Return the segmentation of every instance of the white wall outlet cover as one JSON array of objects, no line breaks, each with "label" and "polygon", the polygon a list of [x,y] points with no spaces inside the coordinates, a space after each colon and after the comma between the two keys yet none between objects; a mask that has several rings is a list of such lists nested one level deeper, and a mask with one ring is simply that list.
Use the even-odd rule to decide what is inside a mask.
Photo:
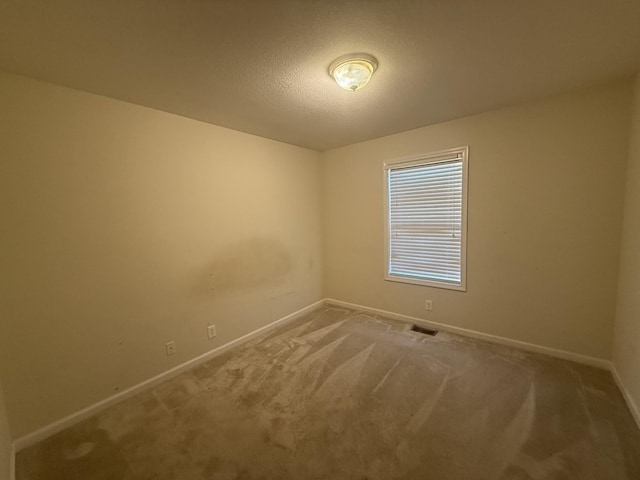
[{"label": "white wall outlet cover", "polygon": [[208,337],[210,339],[216,337],[216,329],[215,325],[210,325],[207,327]]},{"label": "white wall outlet cover", "polygon": [[433,306],[432,301],[433,300],[425,300],[425,310],[430,311],[432,311]]},{"label": "white wall outlet cover", "polygon": [[170,341],[165,344],[166,353],[168,356],[176,353],[176,346],[175,341]]}]

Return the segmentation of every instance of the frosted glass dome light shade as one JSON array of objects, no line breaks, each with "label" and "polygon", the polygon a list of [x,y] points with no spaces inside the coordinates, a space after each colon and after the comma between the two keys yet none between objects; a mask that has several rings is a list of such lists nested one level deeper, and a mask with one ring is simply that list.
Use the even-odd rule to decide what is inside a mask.
[{"label": "frosted glass dome light shade", "polygon": [[352,91],[358,90],[367,85],[372,75],[376,70],[378,65],[377,60],[373,57],[367,54],[354,54],[341,57],[335,60],[330,67],[329,72],[341,88]]}]

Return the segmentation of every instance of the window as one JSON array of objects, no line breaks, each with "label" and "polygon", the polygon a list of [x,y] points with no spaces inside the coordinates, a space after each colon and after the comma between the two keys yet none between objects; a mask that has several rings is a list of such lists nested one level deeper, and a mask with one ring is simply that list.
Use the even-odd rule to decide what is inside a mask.
[{"label": "window", "polygon": [[386,270],[385,279],[389,280],[466,291],[466,214],[467,168],[468,146],[410,158],[386,162],[384,166],[385,179],[386,231]]}]

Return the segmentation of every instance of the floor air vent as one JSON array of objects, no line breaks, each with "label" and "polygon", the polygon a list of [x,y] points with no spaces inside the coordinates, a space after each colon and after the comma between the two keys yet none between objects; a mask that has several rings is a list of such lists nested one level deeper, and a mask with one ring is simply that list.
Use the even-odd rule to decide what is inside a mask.
[{"label": "floor air vent", "polygon": [[413,331],[432,336],[434,336],[439,332],[436,330],[434,330],[414,324],[411,329]]}]

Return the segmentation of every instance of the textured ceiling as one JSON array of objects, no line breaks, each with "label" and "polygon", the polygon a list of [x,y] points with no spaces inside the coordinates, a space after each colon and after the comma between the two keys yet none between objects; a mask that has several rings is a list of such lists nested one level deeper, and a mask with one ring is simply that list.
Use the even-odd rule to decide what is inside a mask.
[{"label": "textured ceiling", "polygon": [[[174,113],[226,127],[319,150],[345,145],[633,74],[640,70],[640,0],[273,0],[0,0],[0,69]],[[340,89],[327,74],[328,65],[338,56],[361,51],[377,56],[380,66],[367,88],[355,93]]]}]

